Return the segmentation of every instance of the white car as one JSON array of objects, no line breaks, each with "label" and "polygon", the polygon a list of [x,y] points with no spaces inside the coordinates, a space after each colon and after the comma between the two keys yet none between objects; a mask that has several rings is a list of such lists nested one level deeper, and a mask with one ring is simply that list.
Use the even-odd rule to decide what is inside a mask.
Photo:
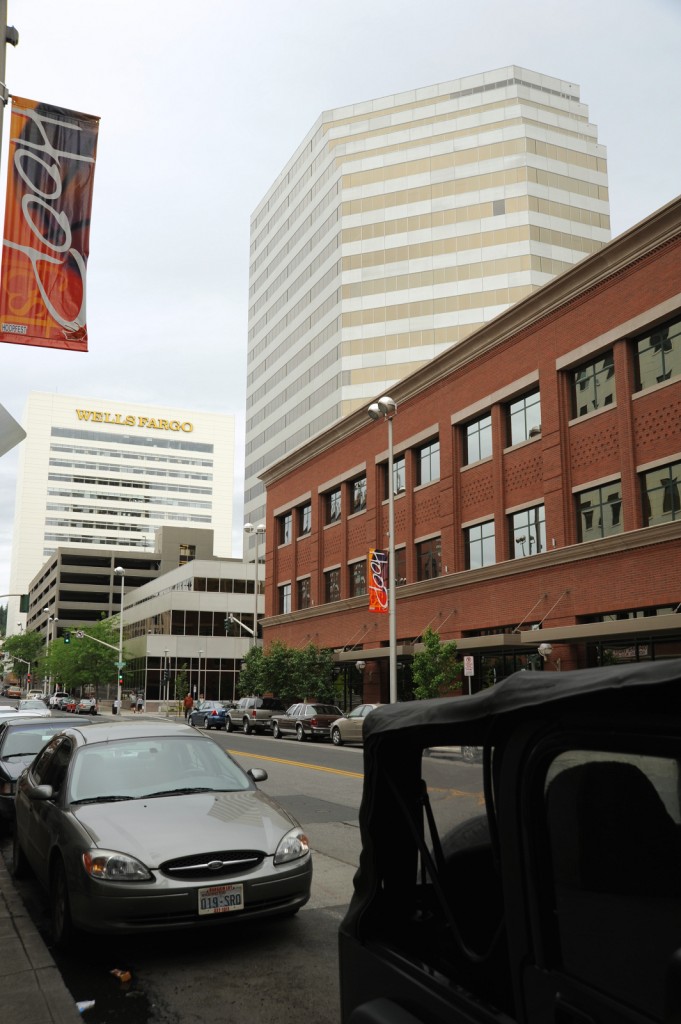
[{"label": "white car", "polygon": [[25,716],[28,712],[33,717],[51,717],[51,710],[45,705],[43,701],[36,698],[28,698],[19,701],[17,708],[19,714]]}]

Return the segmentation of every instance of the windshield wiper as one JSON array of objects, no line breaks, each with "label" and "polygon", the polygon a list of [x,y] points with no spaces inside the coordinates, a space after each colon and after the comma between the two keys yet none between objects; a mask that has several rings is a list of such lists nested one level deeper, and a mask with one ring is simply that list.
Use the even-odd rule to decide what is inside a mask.
[{"label": "windshield wiper", "polygon": [[82,798],[72,799],[70,803],[86,804],[125,801],[133,800],[138,798],[128,795],[112,795],[110,796],[102,796],[87,798]]},{"label": "windshield wiper", "polygon": [[169,790],[158,791],[147,794],[140,799],[145,799],[155,797],[190,794],[204,792],[209,792],[213,791],[213,787],[184,787],[186,788],[181,788]]}]

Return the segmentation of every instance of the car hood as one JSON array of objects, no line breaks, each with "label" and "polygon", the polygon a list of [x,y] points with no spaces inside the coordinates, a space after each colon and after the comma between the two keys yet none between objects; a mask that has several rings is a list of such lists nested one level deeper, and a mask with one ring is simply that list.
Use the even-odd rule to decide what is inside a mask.
[{"label": "car hood", "polygon": [[262,850],[268,855],[273,855],[282,836],[298,823],[266,795],[256,790],[227,793],[208,793],[97,804],[73,805],[71,811],[96,846],[127,853],[138,858],[150,868],[156,868],[164,861],[207,851],[233,848]]}]

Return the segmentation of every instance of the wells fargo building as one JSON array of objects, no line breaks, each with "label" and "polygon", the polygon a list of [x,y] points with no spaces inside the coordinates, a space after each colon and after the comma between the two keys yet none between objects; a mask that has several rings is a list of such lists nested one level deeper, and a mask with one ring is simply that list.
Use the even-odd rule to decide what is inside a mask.
[{"label": "wells fargo building", "polygon": [[[20,454],[9,588],[14,593],[27,592],[28,585],[45,561],[59,548],[115,549],[154,553],[156,531],[162,526],[185,526],[214,531],[214,554],[223,558],[231,555],[234,460],[234,417],[137,403],[32,392],[29,397],[23,423],[27,436]],[[19,620],[18,598],[12,598],[8,612],[8,632],[14,631]]]},{"label": "wells fargo building", "polygon": [[[390,389],[397,406],[393,426],[398,694],[408,695],[410,659],[428,625],[473,659],[473,690],[535,662],[553,671],[602,662],[681,656],[681,198],[657,212]],[[277,639],[296,647],[310,642],[333,650],[347,687],[367,700],[388,699],[388,616],[368,611],[367,552],[388,546],[388,424],[371,420],[363,407],[263,473],[267,490],[266,645]]]}]

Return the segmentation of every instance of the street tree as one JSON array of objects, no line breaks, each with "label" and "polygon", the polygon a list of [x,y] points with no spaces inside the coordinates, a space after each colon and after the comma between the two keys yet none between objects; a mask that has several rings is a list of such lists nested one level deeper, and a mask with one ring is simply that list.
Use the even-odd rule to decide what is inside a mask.
[{"label": "street tree", "polygon": [[[99,692],[104,688],[117,687],[118,640],[119,636],[117,626],[108,618],[96,622],[70,629],[70,642],[66,643],[64,634],[52,642],[41,666],[43,674],[48,675],[59,687],[81,695],[85,690]],[[122,661],[126,659],[124,649]]]},{"label": "street tree", "polygon": [[35,629],[19,634],[15,634],[5,639],[2,646],[3,652],[12,658],[21,659],[14,662],[14,674],[23,680],[28,672],[30,663],[32,675],[37,675],[39,663],[43,660],[45,648],[45,640],[43,634]]},{"label": "street tree", "polygon": [[412,666],[412,676],[414,683],[414,697],[419,700],[446,695],[460,686],[461,661],[457,657],[457,645],[455,641],[441,642],[439,634],[428,626],[422,636],[423,649],[414,655]]}]

